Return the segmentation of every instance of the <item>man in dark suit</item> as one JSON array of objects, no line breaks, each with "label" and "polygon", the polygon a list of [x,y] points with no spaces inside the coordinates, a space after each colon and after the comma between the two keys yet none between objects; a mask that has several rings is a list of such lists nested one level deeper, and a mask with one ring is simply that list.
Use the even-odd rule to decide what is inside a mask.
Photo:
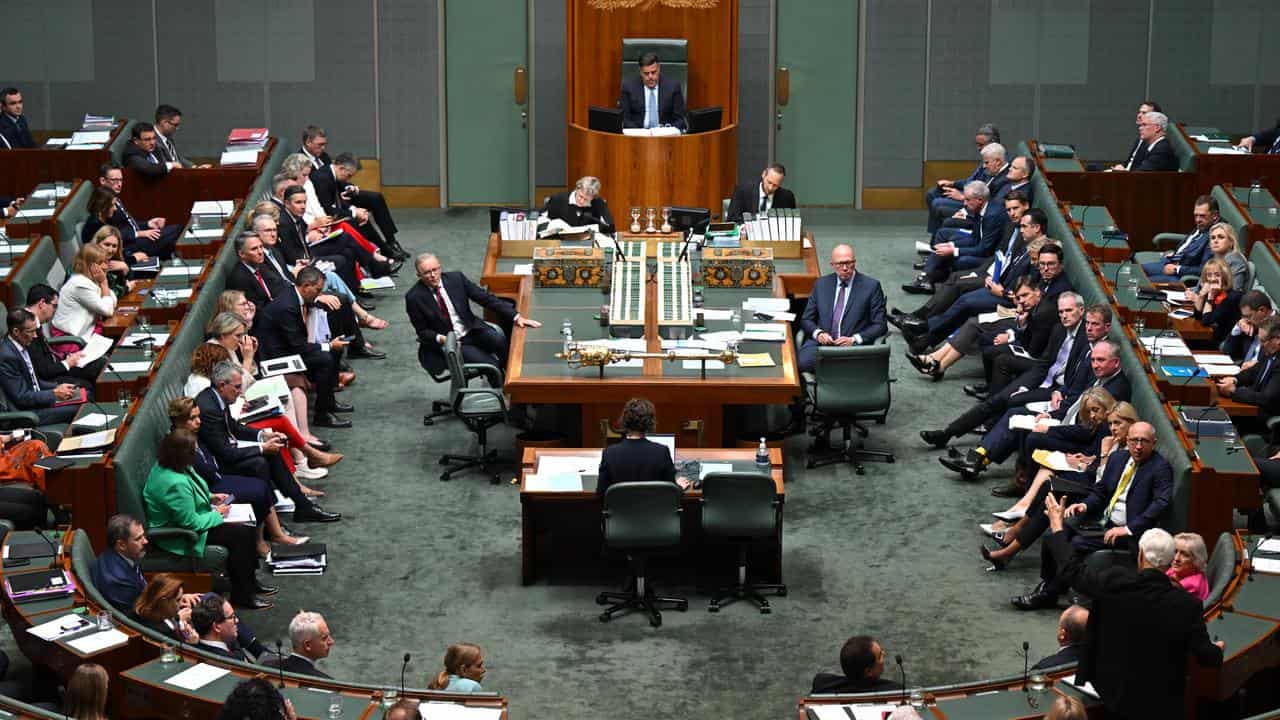
[{"label": "man in dark suit", "polygon": [[388,257],[398,260],[408,259],[409,255],[398,243],[393,236],[390,240],[383,238],[375,228],[372,215],[368,209],[354,205],[353,201],[359,193],[359,188],[349,183],[360,167],[359,161],[351,153],[339,153],[332,163],[311,170],[309,176],[321,205],[329,217],[347,219],[363,237],[378,246],[381,252]]},{"label": "man in dark suit", "polygon": [[[1044,502],[1052,533],[1045,537],[1044,549],[1064,571],[1064,580],[1093,599],[1087,626],[1087,644],[1077,671],[1077,682],[1090,682],[1097,690],[1108,717],[1180,719],[1185,713],[1185,683],[1189,656],[1206,668],[1222,665],[1225,642],[1210,642],[1199,600],[1168,579],[1165,573],[1175,554],[1175,543],[1168,533],[1158,529],[1141,531],[1130,525],[1134,537],[1140,538],[1136,568],[1117,566],[1094,569],[1074,560],[1074,541],[1064,524],[1065,509],[1051,494]],[[1134,478],[1130,498],[1138,491],[1138,479]],[[1126,463],[1121,453],[1111,457],[1120,464]]]},{"label": "man in dark suit", "polygon": [[341,518],[340,514],[326,512],[306,497],[279,456],[285,445],[285,435],[268,430],[254,430],[233,418],[229,407],[242,395],[243,379],[239,366],[225,360],[214,367],[210,386],[196,396],[196,404],[200,412],[199,447],[211,453],[221,473],[261,478],[268,481],[285,496],[293,500],[296,506],[293,519],[300,522],[332,522]]},{"label": "man in dark suit", "polygon": [[1166,136],[1168,121],[1167,115],[1157,111],[1143,113],[1138,123],[1140,145],[1132,155],[1126,164],[1112,166],[1111,171],[1175,171],[1179,169],[1178,161]]},{"label": "man in dark suit", "polygon": [[1154,111],[1162,112],[1161,106],[1153,101],[1145,100],[1138,106],[1135,118],[1135,125],[1137,129],[1137,136],[1126,155],[1126,162],[1115,165],[1111,169],[1123,169],[1140,164],[1142,159],[1145,155],[1146,142],[1142,139],[1142,130],[1143,118],[1146,113]]},{"label": "man in dark suit", "polygon": [[[1067,540],[1071,548],[1065,555],[1051,550],[1048,543],[1042,546],[1041,583],[1028,594],[1012,598],[1011,602],[1018,610],[1033,610],[1056,606],[1058,598],[1071,584],[1090,554],[1108,547],[1133,550],[1135,540],[1149,529],[1157,527],[1172,498],[1173,481],[1171,465],[1155,450],[1156,436],[1154,426],[1145,422],[1137,422],[1130,427],[1126,440],[1128,452],[1110,454],[1101,478],[1084,500],[1067,508],[1067,516],[1080,515],[1083,519],[1073,527]],[[1089,530],[1084,523],[1092,523],[1095,529]]]},{"label": "man in dark suit", "polygon": [[879,643],[871,636],[862,635],[849,638],[841,649],[840,660],[843,675],[828,673],[819,673],[812,679],[811,694],[882,692],[903,689],[898,683],[882,678],[887,654]]},{"label": "man in dark suit", "polygon": [[32,138],[27,120],[23,114],[24,102],[21,91],[13,87],[8,87],[0,91],[0,149],[14,149],[35,148],[36,144]]},{"label": "man in dark suit", "polygon": [[1261,349],[1256,363],[1236,376],[1217,379],[1217,389],[1220,395],[1242,403],[1258,406],[1262,420],[1280,413],[1280,317],[1274,316],[1267,319],[1257,330],[1260,335]]},{"label": "man in dark suit", "polygon": [[[352,205],[369,211],[387,247],[396,259],[407,260],[410,256],[400,245],[396,238],[398,228],[392,217],[382,192],[364,190],[355,185],[347,183],[345,187]],[[313,172],[331,163],[327,150],[327,135],[323,129],[314,125],[304,128],[301,152],[307,156],[313,166]]]},{"label": "man in dark suit", "polygon": [[1031,159],[1025,156],[1017,156],[1009,162],[1004,182],[999,184],[993,183],[988,187],[994,186],[993,196],[998,206],[1002,204],[1004,199],[1011,193],[1016,191],[1024,194],[1029,199],[1033,197],[1033,186],[1030,179],[1035,170],[1035,164]]},{"label": "man in dark suit", "polygon": [[[937,180],[935,187],[929,189],[925,197],[925,204],[928,215],[927,231],[931,238],[941,226],[942,222],[956,212],[963,204],[963,189],[968,183],[976,180],[987,181],[990,177],[985,167],[985,162],[981,160],[968,178],[954,180],[944,179]],[[1000,143],[1000,134],[996,127],[988,123],[978,127],[974,136],[975,145],[980,153],[987,144]]]},{"label": "man in dark suit", "polygon": [[154,118],[154,126],[157,138],[157,152],[162,160],[168,163],[176,163],[176,166],[186,168],[211,168],[211,164],[195,164],[181,154],[176,145],[175,137],[182,125],[182,112],[173,105],[161,104],[156,107]]},{"label": "man in dark suit", "polygon": [[[92,390],[108,359],[103,357],[86,364],[81,364],[80,352],[72,352],[61,361],[54,355],[43,333],[38,332],[27,349],[37,375],[43,381],[57,383],[72,383]],[[59,302],[59,293],[47,284],[38,283],[29,287],[26,298],[26,310],[35,316],[38,328],[51,321]]]},{"label": "man in dark suit", "polygon": [[1252,290],[1244,294],[1240,302],[1241,318],[1232,329],[1222,344],[1222,351],[1231,357],[1233,361],[1241,366],[1242,370],[1254,366],[1261,353],[1261,344],[1259,329],[1273,314],[1272,302],[1265,292],[1258,290]]},{"label": "man in dark suit", "polygon": [[109,223],[120,231],[124,246],[123,250],[126,256],[139,252],[166,260],[171,258],[181,235],[182,227],[175,224],[168,224],[165,218],[159,217],[150,218],[140,225],[126,209],[120,197],[124,186],[124,175],[121,165],[112,160],[100,166],[98,184],[116,193],[115,208]]},{"label": "man in dark suit", "polygon": [[555,194],[549,197],[544,209],[550,220],[562,220],[572,227],[595,224],[599,226],[599,232],[606,234],[614,233],[616,228],[607,203],[600,195],[601,184],[598,178],[591,176],[585,176],[578,179],[573,190]]},{"label": "man in dark suit", "polygon": [[926,258],[924,266],[913,282],[903,286],[904,291],[915,294],[932,294],[934,283],[941,282],[954,270],[972,269],[981,265],[992,256],[1007,219],[1004,209],[990,203],[990,191],[985,183],[974,181],[965,186],[963,216],[951,219],[936,233],[932,242],[932,253]]},{"label": "man in dark suit", "polygon": [[39,424],[67,424],[74,418],[79,409],[79,401],[75,399],[85,391],[71,383],[56,383],[43,380],[37,375],[28,347],[32,344],[39,332],[38,324],[34,315],[22,308],[15,308],[7,313],[8,336],[0,343],[0,384],[6,397],[20,410],[32,412],[37,416]]},{"label": "man in dark suit", "polygon": [[386,262],[380,261],[371,253],[343,231],[331,232],[319,229],[309,229],[304,217],[306,205],[306,193],[302,185],[292,184],[282,187],[280,199],[284,208],[281,214],[278,228],[280,241],[279,247],[291,266],[303,260],[310,264],[316,261],[326,261],[333,264],[333,270],[355,294],[362,293],[355,269],[357,265],[363,266],[374,278],[392,274],[392,267]]},{"label": "man in dark suit", "polygon": [[170,170],[181,167],[177,161],[166,161],[157,147],[157,136],[154,126],[149,123],[139,122],[131,128],[131,141],[121,154],[125,167],[132,169],[147,177],[158,178],[166,176]]},{"label": "man in dark suit", "polygon": [[109,519],[106,537],[108,548],[98,557],[91,570],[91,577],[95,586],[114,608],[127,613],[132,611],[134,602],[144,589],[147,582],[138,565],[146,551],[147,539],[144,525],[138,519],[126,514],[116,514]]},{"label": "man in dark suit", "polygon": [[1072,605],[1060,614],[1057,631],[1058,651],[1043,658],[1031,666],[1030,670],[1040,670],[1078,662],[1086,649],[1087,633],[1087,625],[1090,611],[1079,605]]},{"label": "man in dark suit", "polygon": [[659,56],[651,52],[642,54],[638,60],[639,75],[623,79],[619,106],[623,111],[623,128],[654,128],[662,126],[676,127],[683,131],[686,127],[685,104],[681,86],[678,81],[661,78]]},{"label": "man in dark suit", "polygon": [[504,321],[523,327],[541,328],[541,323],[518,314],[510,304],[474,283],[460,271],[443,272],[438,258],[430,253],[423,253],[415,260],[415,268],[419,281],[406,293],[406,309],[417,335],[419,346],[419,360],[423,367],[433,372],[446,370],[446,360],[442,348],[448,333],[453,332],[458,335],[465,363],[492,364],[505,374],[508,350],[508,340],[487,325],[472,312],[470,304],[475,302],[498,315]]},{"label": "man in dark suit", "polygon": [[833,248],[830,261],[834,273],[819,278],[815,283],[800,321],[807,337],[797,353],[797,365],[801,372],[813,372],[816,366],[819,345],[851,346],[872,344],[887,333],[884,293],[878,281],[864,274],[855,272],[856,262],[853,248],[845,243]]},{"label": "man in dark suit", "polygon": [[785,179],[786,169],[781,163],[772,163],[761,172],[761,181],[757,184],[740,185],[734,190],[725,220],[731,222],[742,222],[744,213],[756,215],[772,209],[795,209],[797,206],[794,192],[780,186]]},{"label": "man in dark suit", "polygon": [[1143,270],[1152,282],[1179,282],[1183,276],[1199,276],[1202,266],[1212,255],[1209,243],[1209,229],[1220,220],[1218,201],[1207,194],[1196,198],[1193,212],[1194,228],[1178,246],[1155,261],[1144,263]]},{"label": "man in dark suit", "polygon": [[266,666],[279,668],[291,673],[323,678],[331,677],[316,667],[316,661],[328,657],[334,643],[334,639],[323,616],[314,612],[303,611],[295,615],[288,626],[292,652],[289,656],[266,661]]},{"label": "man in dark suit", "polygon": [[1277,120],[1275,126],[1269,129],[1263,129],[1252,135],[1241,139],[1239,146],[1251,152],[1259,152],[1267,154],[1280,154],[1280,120]]},{"label": "man in dark suit", "polygon": [[241,291],[257,308],[263,308],[276,298],[289,291],[293,283],[281,275],[287,268],[278,269],[268,262],[261,237],[254,233],[244,232],[235,238],[234,247],[239,261],[233,265],[226,282],[227,288]]},{"label": "man in dark suit", "polygon": [[202,598],[191,610],[191,626],[199,636],[198,647],[203,651],[243,662],[252,662],[237,642],[237,634],[238,618],[230,603],[217,594]]}]

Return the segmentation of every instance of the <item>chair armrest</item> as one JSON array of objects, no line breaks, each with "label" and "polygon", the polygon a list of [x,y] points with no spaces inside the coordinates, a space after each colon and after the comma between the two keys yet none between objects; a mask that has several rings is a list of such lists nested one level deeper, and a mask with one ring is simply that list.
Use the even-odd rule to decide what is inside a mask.
[{"label": "chair armrest", "polygon": [[194,545],[198,540],[197,534],[193,531],[185,528],[171,527],[148,528],[146,535],[149,541],[157,539],[172,538],[182,539]]},{"label": "chair armrest", "polygon": [[1152,239],[1152,245],[1157,248],[1166,247],[1171,245],[1175,247],[1187,237],[1183,234],[1174,232],[1163,232],[1155,235]]},{"label": "chair armrest", "polygon": [[507,411],[505,400],[501,391],[490,388],[465,388],[458,391],[454,398],[453,407],[455,414],[462,415],[461,406],[465,398],[471,395],[491,395],[495,397],[499,403],[500,411],[505,415]]},{"label": "chair armrest", "polygon": [[19,428],[34,428],[40,424],[38,417],[35,413],[27,411],[6,411],[0,413],[0,430],[9,430]]},{"label": "chair armrest", "polygon": [[502,375],[500,370],[495,365],[484,363],[470,363],[464,365],[464,370],[468,380],[477,377],[483,377],[489,384],[491,388],[496,388],[500,387],[502,383],[501,379]]},{"label": "chair armrest", "polygon": [[1265,425],[1269,431],[1273,433],[1277,426],[1280,426],[1280,415],[1270,417],[1266,420]]}]

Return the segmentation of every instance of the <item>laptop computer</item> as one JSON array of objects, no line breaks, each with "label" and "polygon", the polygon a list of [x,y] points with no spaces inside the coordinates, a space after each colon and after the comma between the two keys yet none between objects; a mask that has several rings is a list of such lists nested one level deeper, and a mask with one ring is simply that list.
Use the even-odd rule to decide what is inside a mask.
[{"label": "laptop computer", "polygon": [[588,127],[592,130],[622,134],[623,126],[622,110],[616,108],[597,106],[590,106],[588,113]]}]

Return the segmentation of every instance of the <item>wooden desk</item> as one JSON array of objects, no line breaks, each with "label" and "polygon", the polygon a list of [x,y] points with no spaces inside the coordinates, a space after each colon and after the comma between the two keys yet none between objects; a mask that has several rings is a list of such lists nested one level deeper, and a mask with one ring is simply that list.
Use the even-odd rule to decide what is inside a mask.
[{"label": "wooden desk", "polygon": [[0,195],[20,196],[39,183],[80,179],[96,181],[100,165],[111,160],[110,148],[118,139],[128,120],[119,117],[116,126],[111,132],[107,143],[99,150],[71,150],[46,148],[6,150],[0,153]]},{"label": "wooden desk", "polygon": [[1189,145],[1196,150],[1197,193],[1208,193],[1213,186],[1229,184],[1247,188],[1254,180],[1274,192],[1280,192],[1280,155],[1267,155],[1264,148],[1257,148],[1258,152],[1247,154],[1209,154],[1208,149],[1217,143],[1192,140],[1190,135],[1203,131],[1214,132],[1217,128],[1193,127],[1178,123],[1169,131],[1181,133]]},{"label": "wooden desk", "polygon": [[[559,568],[566,546],[584,557],[598,557],[603,540],[600,527],[601,501],[594,492],[528,491],[525,481],[536,469],[539,458],[546,456],[599,456],[599,449],[562,449],[526,448],[521,459],[521,572],[523,585],[533,584],[538,576],[540,553],[549,552]],[[683,494],[683,556],[701,559],[705,551],[700,546],[701,490],[691,489]],[[755,471],[755,451],[748,449],[676,449],[676,464],[689,460],[732,463],[736,471]],[[776,544],[760,555],[762,562],[748,563],[754,572],[763,575],[771,582],[780,582],[782,574],[782,527],[780,522]],[[782,450],[773,447],[770,451],[771,472],[780,502],[785,497]],[[720,570],[733,567],[733,562],[718,565]]]},{"label": "wooden desk", "polygon": [[122,199],[132,215],[140,222],[147,218],[162,217],[169,223],[187,223],[193,202],[204,200],[229,200],[246,198],[279,142],[279,138],[271,137],[255,165],[240,167],[219,167],[202,169],[186,168],[173,170],[160,178],[149,178],[132,169],[126,169]]},{"label": "wooden desk", "polygon": [[1265,187],[1237,186],[1226,184],[1223,188],[1235,209],[1246,220],[1247,247],[1242,238],[1241,254],[1251,253],[1252,243],[1260,241],[1275,243],[1280,237],[1280,204],[1270,190]]},{"label": "wooden desk", "polygon": [[596,131],[572,122],[567,125],[567,177],[598,176],[602,185],[602,195],[607,198],[617,221],[625,222],[631,207],[689,206],[707,208],[715,215],[719,215],[723,199],[731,194],[735,184],[737,126],[731,123],[717,130],[703,133],[666,137],[643,137]]},{"label": "wooden desk", "polygon": [[[1076,698],[1084,704],[1090,718],[1102,718],[1103,708],[1099,700],[1072,687],[1065,681],[1075,677],[1073,670],[1056,674],[1057,680],[1048,680],[1044,690],[1032,692],[1024,690],[1022,677],[966,683],[924,689],[925,711],[919,711],[922,718],[944,720],[1030,720],[1044,717],[1058,696],[1064,695]],[[798,705],[798,720],[815,720],[822,707],[841,708],[847,706],[884,708],[886,712],[903,702],[903,691],[890,692],[809,696],[801,699]],[[851,718],[849,711],[841,709],[839,713]]]}]

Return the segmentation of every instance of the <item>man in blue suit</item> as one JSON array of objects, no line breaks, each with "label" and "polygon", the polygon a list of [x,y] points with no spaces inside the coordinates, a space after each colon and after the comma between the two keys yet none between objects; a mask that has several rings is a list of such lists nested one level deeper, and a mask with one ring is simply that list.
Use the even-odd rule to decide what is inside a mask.
[{"label": "man in blue suit", "polygon": [[933,284],[944,281],[952,271],[979,267],[994,254],[995,248],[1008,218],[1002,206],[989,202],[992,194],[986,183],[974,180],[964,187],[962,216],[947,221],[947,225],[936,233],[932,242],[933,251],[926,260],[922,271],[912,283],[903,286],[904,291],[915,294],[928,294],[933,292]]},{"label": "man in blue suit", "polygon": [[654,128],[662,126],[673,126],[683,131],[686,127],[685,106],[680,81],[661,78],[659,59],[656,53],[642,54],[638,60],[640,75],[623,80],[619,105],[623,112],[623,128]]},{"label": "man in blue suit", "polygon": [[36,144],[30,132],[28,123],[23,113],[24,103],[21,91],[13,87],[8,87],[0,91],[0,149],[16,149],[35,148]]},{"label": "man in blue suit", "polygon": [[[962,206],[962,190],[967,183],[976,180],[987,181],[991,177],[985,168],[985,160],[980,162],[968,178],[953,180],[941,179],[926,194],[925,202],[929,215],[927,231],[931,237],[941,226],[942,222]],[[974,141],[979,153],[989,144],[1001,142],[999,131],[992,124],[984,124],[975,131]]]},{"label": "man in blue suit", "polygon": [[124,612],[131,612],[134,602],[147,585],[138,564],[145,553],[148,542],[143,524],[135,518],[126,514],[117,514],[109,519],[106,538],[108,547],[97,559],[91,570],[91,578],[97,588],[113,607]]},{"label": "man in blue suit", "polygon": [[1144,263],[1143,268],[1151,282],[1177,282],[1184,276],[1198,276],[1204,263],[1212,255],[1209,243],[1209,229],[1219,221],[1219,202],[1207,194],[1196,198],[1193,215],[1195,227],[1176,248],[1166,253],[1156,261]]},{"label": "man in blue suit", "polygon": [[22,308],[15,308],[7,313],[8,336],[0,343],[0,385],[5,395],[18,409],[34,413],[40,425],[69,423],[78,412],[80,400],[75,400],[83,391],[72,383],[57,383],[39,378],[28,350],[40,331],[34,314]]},{"label": "man in blue suit", "polygon": [[800,322],[807,336],[797,353],[800,372],[812,372],[816,366],[819,345],[851,346],[872,344],[887,332],[885,298],[879,282],[867,275],[855,272],[856,262],[853,247],[842,243],[832,250],[830,262],[834,272],[819,279],[815,282]]},{"label": "man in blue suit", "polygon": [[1126,441],[1128,453],[1113,453],[1107,463],[1102,477],[1083,502],[1075,503],[1066,509],[1066,516],[1082,515],[1096,525],[1094,530],[1084,529],[1082,522],[1069,529],[1072,552],[1069,560],[1061,565],[1046,543],[1042,548],[1041,583],[1030,593],[1012,598],[1011,602],[1019,611],[1056,607],[1058,598],[1091,553],[1108,547],[1132,549],[1145,531],[1158,525],[1171,500],[1173,488],[1173,474],[1170,464],[1155,450],[1156,435],[1152,424],[1138,421],[1130,429]]}]

